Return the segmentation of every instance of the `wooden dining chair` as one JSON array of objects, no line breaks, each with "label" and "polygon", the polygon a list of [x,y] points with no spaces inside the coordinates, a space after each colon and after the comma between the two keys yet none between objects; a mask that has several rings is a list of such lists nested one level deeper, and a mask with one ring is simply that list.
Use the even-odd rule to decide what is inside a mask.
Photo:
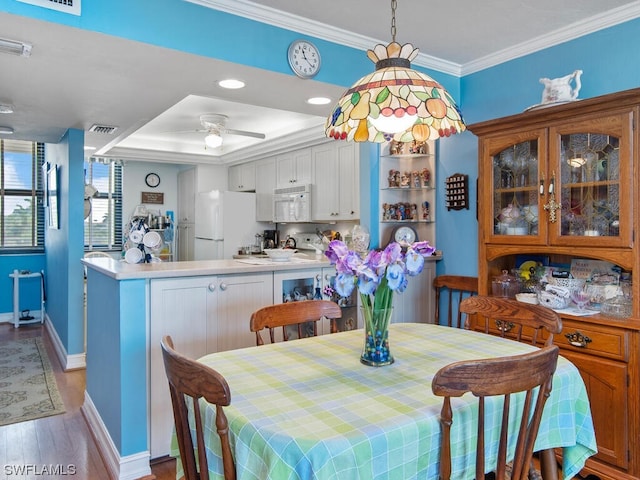
[{"label": "wooden dining chair", "polygon": [[[223,408],[230,405],[231,399],[230,389],[224,377],[210,367],[181,355],[175,350],[170,336],[164,336],[161,342],[162,354],[171,397],[177,439],[184,472],[185,480],[204,480],[209,478],[209,473],[202,420],[198,399],[203,398],[215,407],[217,432],[220,439],[224,476],[225,480],[235,480],[236,476],[235,464],[230,448],[228,432],[228,423]],[[196,441],[197,459],[191,434],[187,398],[192,402]]]},{"label": "wooden dining chair", "polygon": [[[447,314],[447,325],[451,327],[462,328],[463,326],[461,322],[462,315],[459,308],[460,303],[464,298],[478,294],[478,277],[454,275],[439,275],[434,278],[433,282],[433,286],[435,290],[435,324],[442,324],[440,305],[440,300],[441,294],[445,293],[448,307]],[[456,313],[456,324],[453,323],[453,316],[454,310]]]},{"label": "wooden dining chair", "polygon": [[544,339],[544,346],[553,344],[553,335],[562,332],[562,322],[559,315],[554,311],[544,306],[525,303],[509,298],[478,295],[463,300],[460,304],[460,311],[466,315],[465,328],[492,334],[522,342],[522,341],[536,345],[542,344]]},{"label": "wooden dining chair", "polygon": [[256,334],[256,342],[258,346],[265,344],[260,332],[265,329],[269,329],[269,336],[271,343],[276,343],[276,331],[278,327],[282,327],[283,340],[288,341],[290,337],[287,327],[297,326],[297,338],[303,338],[308,331],[306,327],[312,326],[311,334],[317,337],[317,322],[323,318],[330,319],[330,333],[338,332],[336,320],[342,317],[342,310],[337,303],[327,300],[308,300],[302,301],[290,302],[263,307],[252,314],[250,320],[250,330]]},{"label": "wooden dining chair", "polygon": [[[477,442],[476,455],[476,479],[484,479],[487,468],[495,473],[495,480],[527,480],[535,443],[545,403],[551,391],[553,373],[556,369],[559,347],[552,345],[530,353],[515,356],[457,362],[441,368],[433,378],[432,389],[435,395],[444,397],[440,420],[442,429],[440,465],[440,480],[450,480],[452,471],[451,430],[454,422],[451,398],[470,392],[478,398]],[[490,425],[485,425],[485,411],[489,413],[495,408],[502,408],[500,431],[496,465],[486,465],[485,432]],[[508,427],[510,415],[516,415],[517,441],[513,460],[507,459]],[[513,395],[522,392],[524,396],[522,407],[517,407]],[[503,403],[498,401],[501,396]]]}]

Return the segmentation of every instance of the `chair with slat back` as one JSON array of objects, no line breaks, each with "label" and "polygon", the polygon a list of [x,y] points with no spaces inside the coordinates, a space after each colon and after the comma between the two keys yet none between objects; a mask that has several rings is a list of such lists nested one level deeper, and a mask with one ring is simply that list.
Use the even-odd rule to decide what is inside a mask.
[{"label": "chair with slat back", "polygon": [[[210,367],[181,355],[175,350],[170,336],[165,336],[161,342],[164,364],[169,386],[173,410],[176,433],[182,463],[186,480],[202,480],[210,478],[204,440],[204,432],[198,399],[203,398],[211,404],[215,405],[217,433],[220,439],[224,476],[225,480],[236,480],[235,464],[229,444],[228,423],[223,408],[230,405],[231,400],[230,389],[224,377]],[[187,402],[187,397],[192,401],[195,423],[196,444],[198,455],[197,460],[191,432]]]},{"label": "chair with slat back", "polygon": [[[460,305],[460,312],[466,314],[465,328],[496,335],[506,338],[539,346],[544,342],[545,346],[552,345],[554,335],[562,332],[562,322],[558,314],[549,308],[539,305],[528,304],[509,298],[478,295],[463,300]],[[529,480],[535,480],[541,476],[531,463],[530,469]],[[550,453],[546,452],[548,462],[554,461]]]},{"label": "chair with slat back", "polygon": [[[447,325],[459,328],[463,327],[461,320],[462,316],[459,307],[461,301],[466,297],[472,296],[478,293],[478,277],[454,275],[440,275],[434,278],[433,285],[435,292],[435,324],[441,324],[440,298],[442,293],[446,293],[448,307],[447,316]],[[455,310],[457,313],[456,324],[453,324],[453,314]]]},{"label": "chair with slat back", "polygon": [[307,327],[311,321],[313,337],[317,335],[317,322],[323,318],[329,319],[331,334],[337,331],[336,320],[342,317],[342,310],[337,303],[327,300],[306,300],[266,306],[256,311],[251,315],[250,324],[250,330],[256,334],[256,344],[259,346],[265,344],[260,332],[265,329],[269,329],[269,336],[271,343],[276,343],[276,331],[278,327],[282,327],[283,341],[289,340],[289,335],[286,327],[297,326],[297,338],[304,338]]},{"label": "chair with slat back", "polygon": [[[556,368],[559,349],[554,344],[528,354],[506,357],[456,362],[440,369],[433,378],[432,389],[434,394],[444,397],[440,418],[442,429],[440,465],[440,480],[450,480],[452,471],[451,430],[454,424],[451,397],[459,397],[468,392],[478,397],[478,413],[476,463],[476,479],[485,479],[485,470],[494,471],[496,480],[527,480],[529,473],[529,468],[544,406],[551,390],[552,377]],[[500,433],[496,465],[487,465],[485,454],[485,411],[490,412],[492,408],[502,409]],[[507,444],[508,434],[507,429],[510,409],[512,415],[516,415],[517,441],[513,460],[507,465]],[[521,392],[524,397],[522,409],[516,407],[515,394]],[[498,401],[501,396],[504,400],[503,405]],[[536,389],[544,394],[536,395]],[[510,467],[510,476],[506,473]],[[509,408],[513,402],[514,408]]]},{"label": "chair with slat back", "polygon": [[541,344],[546,335],[545,345],[553,344],[553,335],[562,332],[562,323],[558,314],[549,308],[539,305],[528,304],[509,298],[478,295],[463,300],[460,305],[460,311],[466,314],[465,328],[481,331],[523,342],[529,342],[535,345]]}]

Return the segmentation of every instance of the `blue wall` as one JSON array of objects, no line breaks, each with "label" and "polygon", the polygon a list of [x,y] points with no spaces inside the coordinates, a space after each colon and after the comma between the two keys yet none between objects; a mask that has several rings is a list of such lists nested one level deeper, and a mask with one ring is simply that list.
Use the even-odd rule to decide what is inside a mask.
[{"label": "blue wall", "polygon": [[[640,20],[636,19],[500,65],[461,78],[461,104],[465,119],[468,124],[519,113],[528,107],[540,103],[543,87],[538,80],[544,77],[553,78],[565,76],[577,69],[584,70],[579,98],[584,99],[640,86],[640,51],[637,47],[640,34]],[[468,131],[461,135],[441,141],[438,159],[438,185],[442,185],[445,177],[455,172],[469,173],[471,210],[445,212],[443,188],[438,191],[437,212],[437,246],[444,251],[445,258],[437,267],[439,273],[477,275],[477,224],[475,219],[476,179],[478,175],[477,160],[477,138]]]},{"label": "blue wall", "polygon": [[67,132],[59,144],[47,144],[45,154],[47,162],[59,165],[59,229],[45,228],[45,235],[47,292],[48,296],[47,305],[48,315],[68,355],[84,353],[83,270],[80,261],[84,253],[83,222],[84,174],[83,170],[84,154],[84,131],[72,129]]}]

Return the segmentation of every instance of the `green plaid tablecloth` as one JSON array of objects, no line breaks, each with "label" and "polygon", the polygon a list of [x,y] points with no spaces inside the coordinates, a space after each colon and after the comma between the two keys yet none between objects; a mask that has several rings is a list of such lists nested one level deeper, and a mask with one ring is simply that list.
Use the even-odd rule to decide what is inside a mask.
[{"label": "green plaid tablecloth", "polygon": [[[230,385],[232,401],[225,411],[229,420],[232,449],[237,467],[237,480],[292,479],[389,479],[438,479],[440,433],[439,414],[443,399],[432,394],[431,381],[437,369],[454,361],[520,354],[533,350],[532,346],[475,332],[427,324],[393,324],[390,331],[390,347],[396,363],[380,368],[365,366],[359,361],[363,340],[363,330],[358,330],[208,355],[199,360],[220,372]],[[586,459],[597,451],[588,398],[582,378],[574,365],[560,356],[551,395],[546,404],[535,450],[563,447],[563,472],[565,480],[573,477],[584,465]],[[453,479],[474,478],[476,398],[466,395],[454,401],[454,423],[452,433]],[[223,478],[213,408],[206,408],[208,456],[211,478]],[[174,434],[171,454],[179,456]]]}]

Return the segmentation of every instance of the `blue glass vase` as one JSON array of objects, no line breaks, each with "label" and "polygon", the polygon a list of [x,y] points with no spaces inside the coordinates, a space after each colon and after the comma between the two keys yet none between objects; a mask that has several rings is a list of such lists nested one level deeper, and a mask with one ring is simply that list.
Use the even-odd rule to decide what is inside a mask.
[{"label": "blue glass vase", "polygon": [[394,360],[389,347],[389,326],[393,309],[391,308],[376,310],[371,307],[363,306],[361,310],[364,326],[365,337],[363,349],[360,360],[364,364],[370,366],[379,367],[392,364]]}]

